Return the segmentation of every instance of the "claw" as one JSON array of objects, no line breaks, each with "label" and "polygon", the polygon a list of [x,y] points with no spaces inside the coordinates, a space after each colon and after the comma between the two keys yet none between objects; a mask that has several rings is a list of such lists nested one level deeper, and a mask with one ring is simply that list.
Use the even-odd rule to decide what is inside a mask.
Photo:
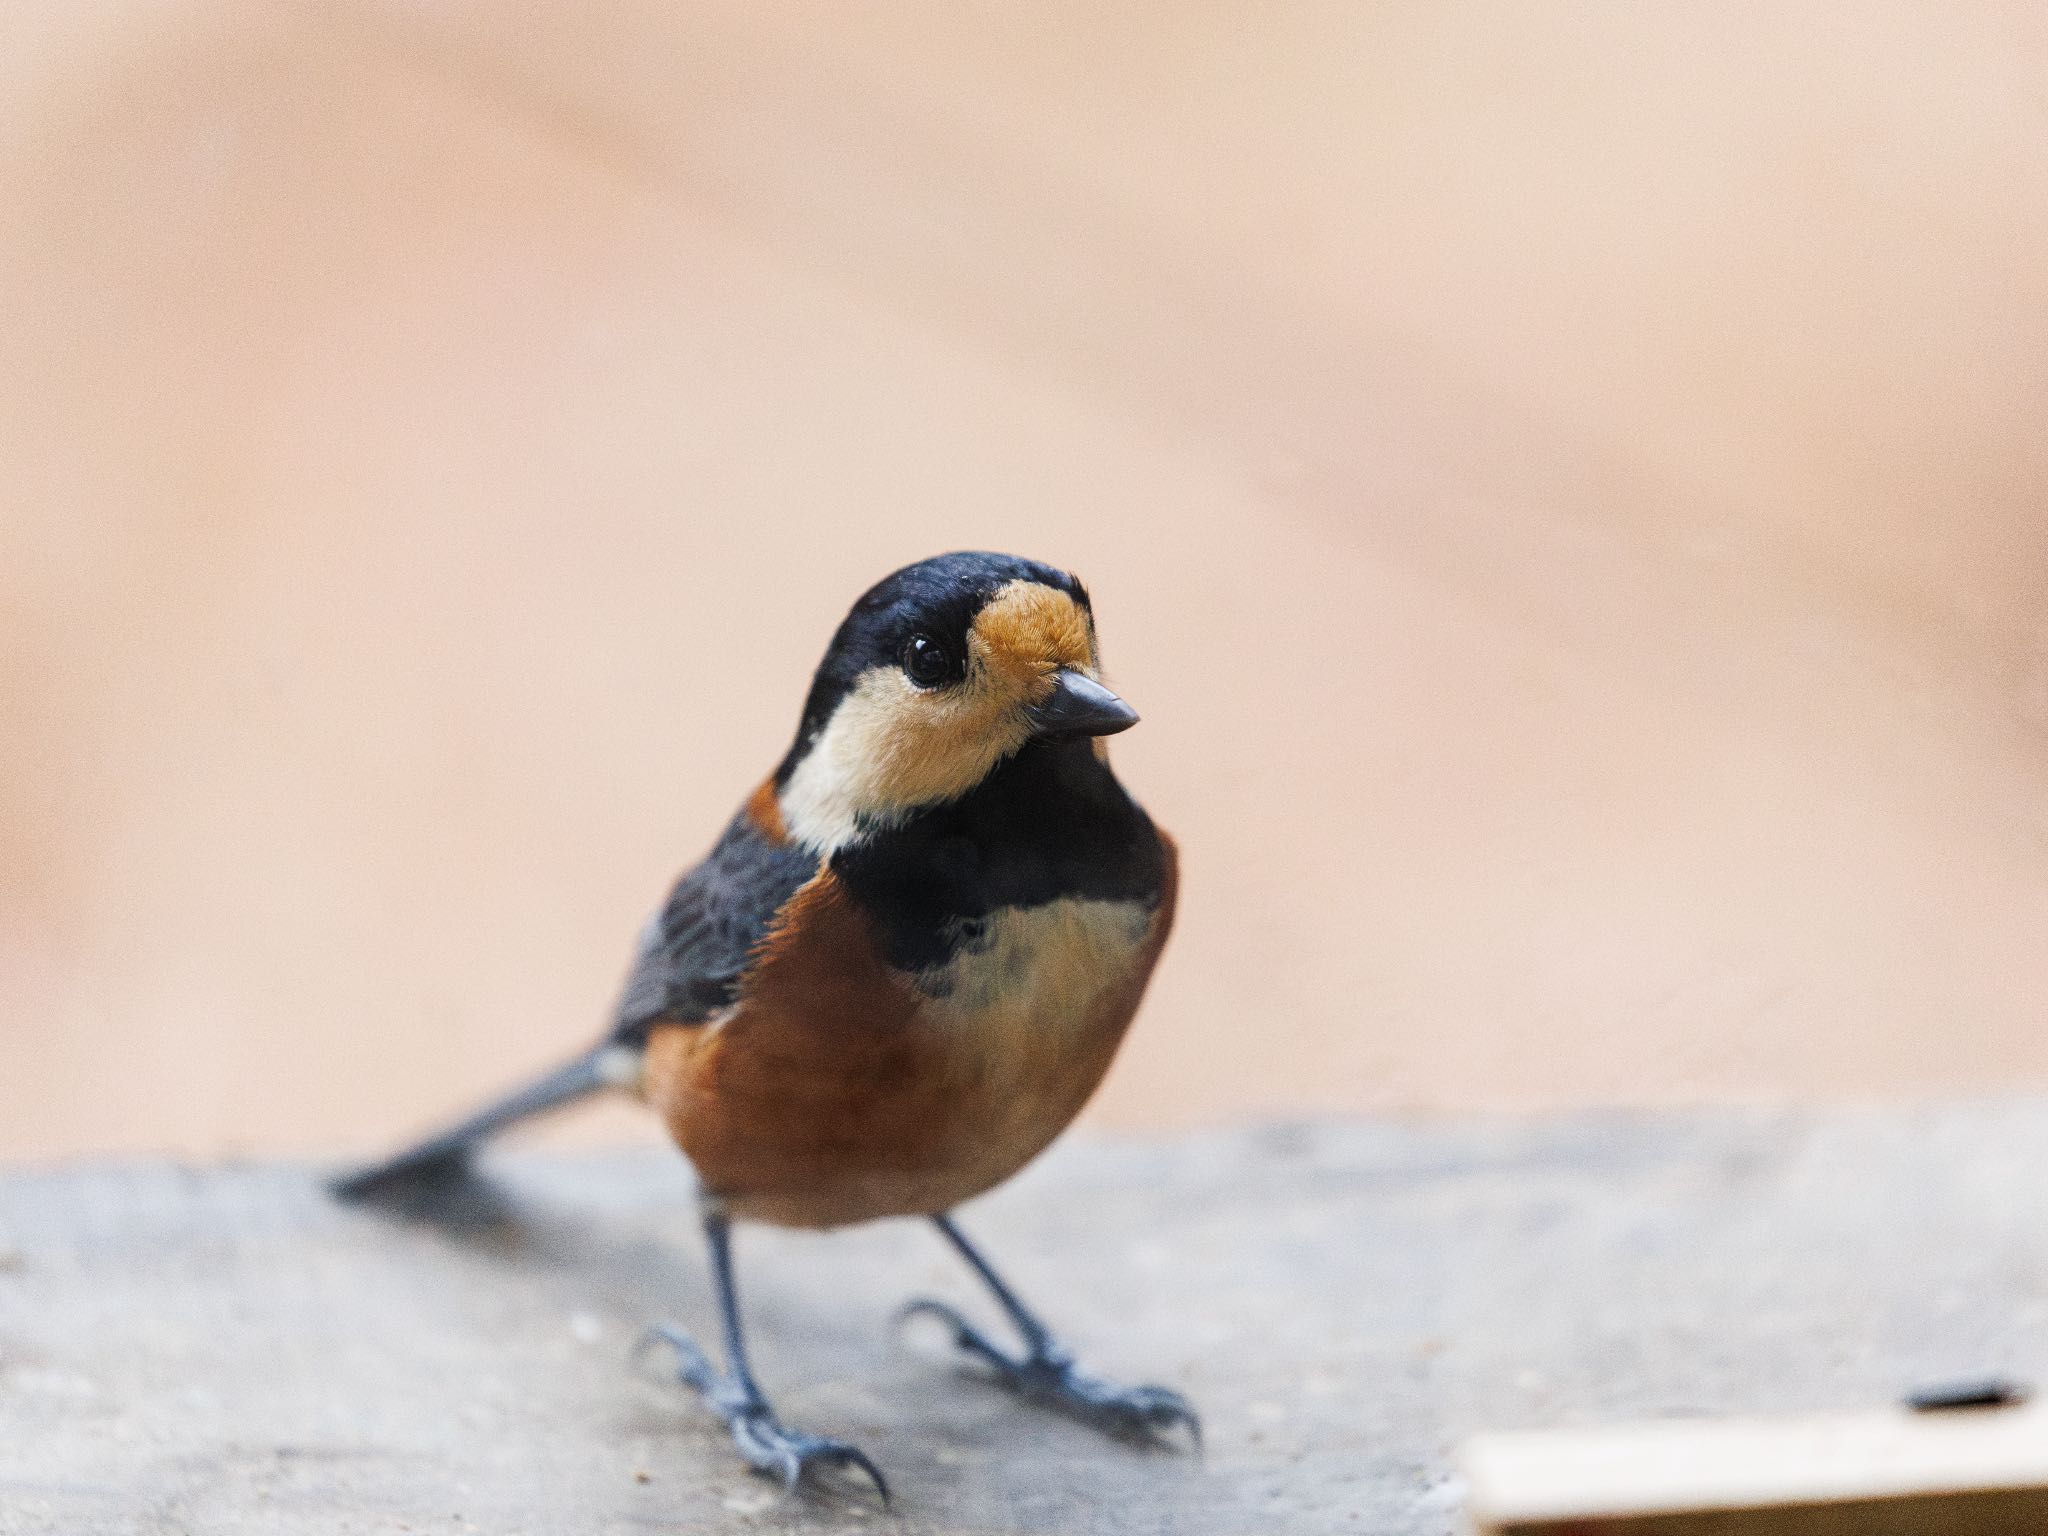
[{"label": "claw", "polygon": [[778,1422],[768,1404],[742,1381],[716,1370],[702,1349],[687,1335],[672,1327],[658,1324],[644,1332],[633,1349],[634,1359],[643,1358],[651,1346],[666,1344],[676,1352],[678,1380],[691,1387],[726,1424],[736,1447],[753,1471],[777,1478],[794,1495],[812,1467],[850,1468],[864,1475],[872,1484],[885,1511],[891,1506],[889,1484],[875,1463],[855,1445],[791,1430]]},{"label": "claw", "polygon": [[955,1349],[993,1369],[997,1383],[1026,1398],[1042,1402],[1109,1433],[1150,1444],[1159,1445],[1174,1428],[1185,1428],[1197,1460],[1204,1455],[1200,1418],[1187,1398],[1173,1389],[1156,1386],[1121,1387],[1078,1371],[1066,1348],[1049,1339],[1038,1339],[1028,1353],[1016,1357],[1002,1350],[952,1306],[931,1298],[916,1298],[898,1310],[895,1320],[899,1326],[921,1316],[936,1318],[949,1329]]},{"label": "claw", "polygon": [[646,1329],[633,1346],[631,1357],[636,1364],[645,1358],[652,1348],[661,1344],[669,1345],[676,1353],[678,1378],[701,1394],[710,1394],[717,1384],[717,1373],[702,1350],[689,1336],[670,1326],[654,1325]]},{"label": "claw", "polygon": [[1027,1369],[1027,1362],[1012,1357],[1002,1350],[950,1305],[931,1298],[917,1298],[907,1303],[896,1313],[894,1321],[900,1327],[920,1316],[929,1316],[942,1322],[950,1332],[954,1348],[983,1360],[1004,1377]]},{"label": "claw", "polygon": [[890,1494],[886,1480],[879,1468],[866,1454],[853,1445],[843,1442],[826,1442],[832,1448],[834,1459],[841,1466],[854,1468],[864,1474],[873,1484],[885,1511],[890,1505]]},{"label": "claw", "polygon": [[956,1340],[974,1335],[975,1331],[960,1312],[948,1304],[931,1297],[917,1297],[903,1304],[893,1316],[892,1323],[899,1329],[915,1318],[921,1316],[931,1316],[945,1323],[956,1335]]}]

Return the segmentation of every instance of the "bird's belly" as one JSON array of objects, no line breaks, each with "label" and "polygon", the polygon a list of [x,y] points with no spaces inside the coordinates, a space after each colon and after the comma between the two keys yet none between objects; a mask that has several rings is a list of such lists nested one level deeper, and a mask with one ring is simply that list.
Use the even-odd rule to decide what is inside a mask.
[{"label": "bird's belly", "polygon": [[963,947],[947,965],[919,978],[929,997],[917,1013],[917,1026],[946,1091],[957,1136],[952,1155],[961,1176],[978,1193],[1012,1174],[1064,1129],[1099,1084],[1125,1031],[1150,966],[1146,949],[1155,914],[1150,905],[1113,901],[1064,900],[992,915],[981,938]]},{"label": "bird's belly", "polygon": [[785,979],[769,975],[729,1019],[706,1030],[665,1032],[697,1039],[651,1042],[650,1082],[674,1085],[661,1104],[674,1134],[709,1189],[739,1216],[797,1226],[835,1226],[879,1217],[940,1212],[1008,1178],[1064,1129],[1101,1081],[1143,992],[1171,913],[1151,903],[1072,899],[998,912],[967,933],[947,964],[913,976],[880,967],[870,943],[844,949],[840,965],[812,963]]}]

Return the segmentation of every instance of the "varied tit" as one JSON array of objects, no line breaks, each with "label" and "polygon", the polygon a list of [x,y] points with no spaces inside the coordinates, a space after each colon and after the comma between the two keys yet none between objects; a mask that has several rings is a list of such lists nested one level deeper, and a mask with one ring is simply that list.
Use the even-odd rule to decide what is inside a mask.
[{"label": "varied tit", "polygon": [[890,1217],[927,1217],[979,1276],[1022,1338],[1022,1350],[1001,1348],[951,1308],[927,1299],[907,1308],[942,1319],[957,1345],[1012,1387],[1113,1431],[1142,1438],[1200,1425],[1185,1398],[1163,1387],[1122,1388],[1087,1375],[962,1233],[951,1211],[1016,1173],[1069,1124],[1105,1075],[1172,926],[1176,851],[1112,773],[1103,738],[1136,724],[1137,714],[1102,682],[1093,607],[1079,580],[1046,564],[990,553],[952,553],[902,568],[862,595],[836,633],[813,680],[793,745],[647,927],[605,1039],[561,1069],[396,1158],[338,1182],[344,1197],[371,1198],[459,1174],[474,1147],[509,1124],[609,1087],[629,1087],[656,1111],[696,1171],[726,1354],[722,1371],[682,1332],[654,1329],[680,1356],[680,1375],[724,1420],[748,1464],[794,1485],[813,1467],[858,1468],[888,1498],[883,1476],[858,1448],[784,1427],[749,1370],[733,1277],[730,1226],[736,1219],[820,1229]]}]

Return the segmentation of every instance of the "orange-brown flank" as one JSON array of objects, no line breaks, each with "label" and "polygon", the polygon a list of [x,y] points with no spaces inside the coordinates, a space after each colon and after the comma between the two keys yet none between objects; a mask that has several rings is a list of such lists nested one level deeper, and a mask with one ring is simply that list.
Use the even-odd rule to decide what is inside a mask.
[{"label": "orange-brown flank", "polygon": [[1080,1017],[1030,1017],[991,1007],[983,1030],[975,1013],[930,996],[884,963],[865,918],[828,870],[813,878],[786,907],[729,1015],[708,1025],[658,1027],[649,1039],[644,1090],[710,1192],[736,1216],[789,1226],[825,1228],[883,1217],[937,1213],[982,1193],[1015,1173],[1065,1128],[1099,1084],[1134,1013],[1173,922],[1176,852],[1162,832],[1167,867],[1161,900],[1125,955],[1069,993],[1089,998]]}]

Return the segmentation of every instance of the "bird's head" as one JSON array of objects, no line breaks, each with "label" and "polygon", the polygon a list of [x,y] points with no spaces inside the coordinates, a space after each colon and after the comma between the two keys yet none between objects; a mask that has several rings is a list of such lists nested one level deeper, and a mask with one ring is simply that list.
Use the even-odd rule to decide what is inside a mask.
[{"label": "bird's head", "polygon": [[1000,763],[1034,740],[1107,736],[1137,723],[1137,713],[1101,684],[1092,608],[1082,583],[1063,571],[1032,561],[991,553],[953,553],[895,571],[863,595],[839,628],[814,678],[796,740],[774,779],[785,823],[797,841],[827,853],[923,808],[956,799],[982,782]]}]

